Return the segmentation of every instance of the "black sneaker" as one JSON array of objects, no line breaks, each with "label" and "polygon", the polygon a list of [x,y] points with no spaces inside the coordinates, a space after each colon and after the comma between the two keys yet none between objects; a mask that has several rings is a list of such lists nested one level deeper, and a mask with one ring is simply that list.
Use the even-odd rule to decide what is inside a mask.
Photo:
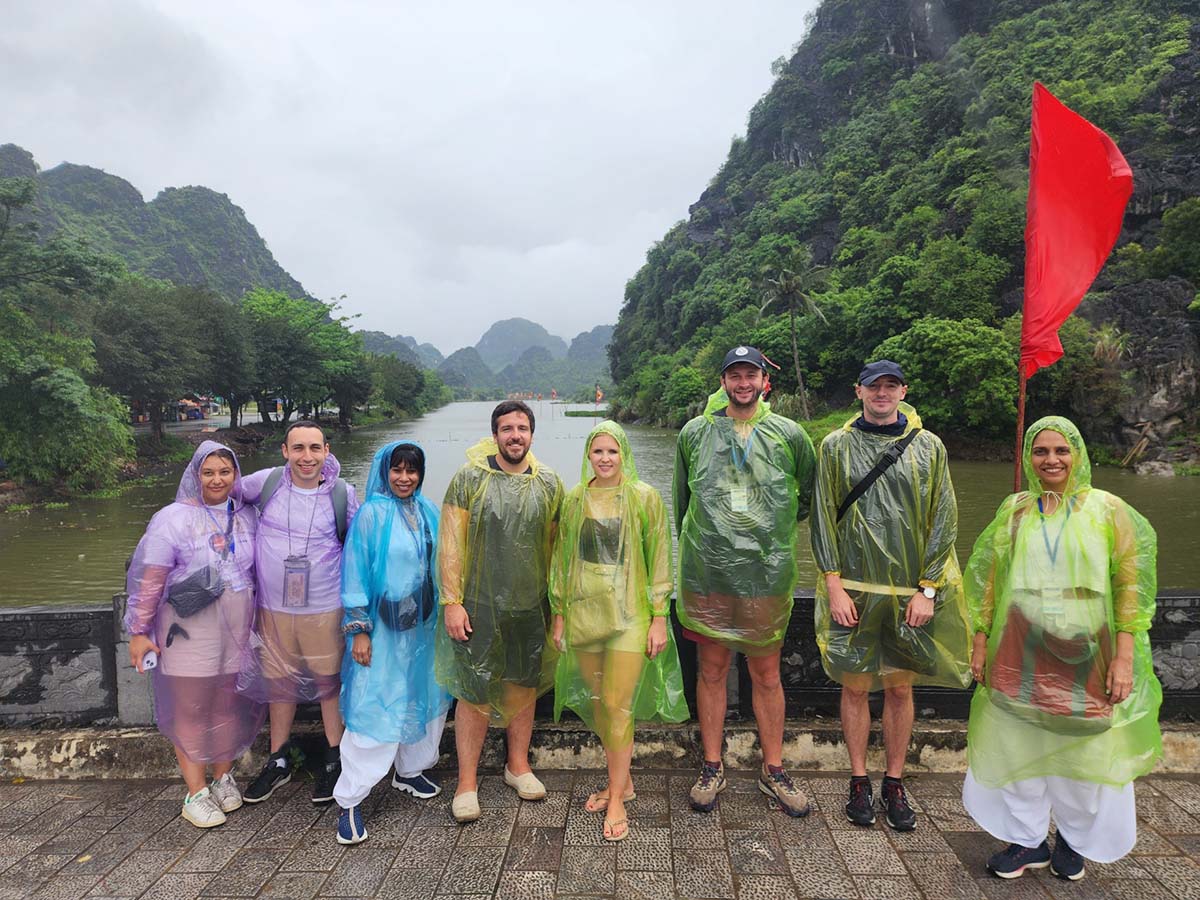
[{"label": "black sneaker", "polygon": [[880,803],[885,813],[885,819],[888,825],[894,830],[902,832],[909,832],[915,830],[916,824],[916,814],[908,803],[905,790],[902,782],[898,780],[892,781],[885,778],[881,788],[881,798]]},{"label": "black sneaker", "polygon": [[996,876],[1007,879],[1019,878],[1028,869],[1042,869],[1050,865],[1051,855],[1047,842],[1043,841],[1037,848],[1027,848],[1015,843],[1010,845],[1004,850],[993,855],[987,862],[987,870]]},{"label": "black sneaker", "polygon": [[1073,881],[1081,880],[1084,876],[1084,858],[1068,844],[1061,831],[1057,835],[1051,859],[1050,866],[1052,874],[1062,879]]},{"label": "black sneaker", "polygon": [[845,812],[850,822],[859,826],[872,826],[875,822],[875,816],[873,808],[873,792],[869,778],[851,778],[849,799],[845,807]]},{"label": "black sneaker", "polygon": [[271,755],[261,772],[250,784],[242,794],[244,802],[253,804],[266,800],[280,786],[290,781],[292,777],[292,772],[287,745]]},{"label": "black sneaker", "polygon": [[340,747],[330,747],[326,752],[326,759],[324,765],[317,770],[312,797],[312,804],[322,804],[330,802],[334,799],[334,790],[341,773]]}]

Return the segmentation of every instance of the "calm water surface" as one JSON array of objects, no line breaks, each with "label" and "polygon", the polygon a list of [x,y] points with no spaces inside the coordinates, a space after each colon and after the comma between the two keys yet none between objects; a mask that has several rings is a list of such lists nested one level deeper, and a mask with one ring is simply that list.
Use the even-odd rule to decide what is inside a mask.
[{"label": "calm water surface", "polygon": [[[0,606],[55,604],[106,603],[123,584],[123,566],[153,513],[174,498],[175,483],[134,489],[114,500],[74,500],[68,509],[0,514]],[[425,493],[439,503],[454,471],[463,463],[465,449],[489,433],[492,403],[455,403],[422,418],[394,426],[383,426],[333,438],[332,448],[342,465],[342,474],[362,491],[373,454],[381,444],[403,437],[421,443],[428,455]],[[1098,469],[1094,478],[1096,486],[1118,493],[1152,521],[1159,534],[1159,580],[1161,586],[1200,588],[1200,478],[1142,478],[1124,470]],[[964,564],[973,542],[1011,486],[1012,470],[1009,464],[955,462],[951,468],[958,498],[960,523],[958,552]],[[545,402],[533,405],[537,419],[533,453],[559,473],[568,488],[579,480],[584,440],[595,420],[565,416],[566,406]],[[640,476],[660,490],[669,507],[676,432],[632,425],[627,429]],[[816,580],[806,524],[800,538],[804,583]],[[242,459],[245,473],[281,462],[274,452],[264,452]]]}]

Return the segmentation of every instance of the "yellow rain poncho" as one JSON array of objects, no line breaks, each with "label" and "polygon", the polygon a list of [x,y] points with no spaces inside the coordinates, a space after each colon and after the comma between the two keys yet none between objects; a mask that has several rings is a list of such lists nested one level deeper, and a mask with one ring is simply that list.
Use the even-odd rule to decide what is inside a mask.
[{"label": "yellow rain poncho", "polygon": [[[968,732],[968,761],[975,780],[992,789],[1027,778],[1053,775],[1119,787],[1150,771],[1162,751],[1158,719],[1162,688],[1154,674],[1148,633],[1156,606],[1156,534],[1148,521],[1117,496],[1091,487],[1090,465],[1084,441],[1074,424],[1062,417],[1046,417],[1033,424],[1025,434],[1023,461],[1029,489],[1009,496],[975,543],[964,581],[974,629],[988,635],[985,679],[973,695]],[[1061,503],[1050,516],[1041,513],[1043,490],[1032,464],[1032,444],[1038,433],[1048,430],[1063,434],[1072,450],[1072,465]],[[1119,631],[1134,636],[1133,687],[1129,698],[1114,706],[1107,701],[1106,682]]]},{"label": "yellow rain poncho", "polygon": [[710,396],[704,414],[686,423],[678,439],[673,484],[674,514],[679,540],[679,620],[688,631],[754,657],[778,651],[790,620],[797,575],[795,544],[798,522],[808,516],[815,460],[812,443],[805,431],[790,419],[771,413],[768,402],[760,401],[755,416],[743,424],[725,415],[728,399],[723,389]]},{"label": "yellow rain poncho", "polygon": [[[453,477],[444,497],[438,539],[441,608],[435,655],[435,677],[455,698],[479,707],[496,726],[503,726],[553,684],[556,655],[548,637],[548,573],[554,530],[563,493],[562,483],[553,471],[539,463],[531,452],[525,457],[530,469],[524,474],[511,474],[492,466],[489,460],[499,452],[495,440],[489,437],[467,450],[467,462]],[[444,627],[444,606],[460,602],[468,614],[472,630],[466,642],[451,640]]]},{"label": "yellow rain poncho", "polygon": [[[639,480],[625,432],[615,422],[603,421],[591,431],[585,444],[581,480],[563,500],[550,577],[551,611],[565,618],[564,651],[559,658],[555,682],[555,718],[566,707],[572,709],[601,739],[606,748],[619,749],[632,743],[634,720],[685,721],[688,715],[677,651],[669,625],[666,647],[651,660],[647,659],[647,636],[652,617],[669,615],[672,586],[670,532],[662,499],[655,489]],[[610,435],[620,447],[623,480],[617,487],[588,487],[592,472],[588,456],[596,436]]]},{"label": "yellow rain poncho", "polygon": [[[878,690],[893,676],[907,683],[962,688],[970,683],[969,653],[970,633],[954,544],[957,533],[957,507],[944,445],[932,432],[920,431],[897,460],[837,521],[837,509],[855,485],[872,470],[886,450],[922,423],[913,407],[901,402],[899,411],[908,419],[903,435],[889,436],[853,428],[857,415],[824,439],[819,450],[816,495],[812,524],[812,546],[820,577],[816,584],[815,629],[825,671],[831,679],[861,689]],[[838,572],[860,618],[855,627],[845,627],[832,620],[824,573]],[[933,620],[917,629],[904,623],[912,595],[927,585],[937,590]]]}]

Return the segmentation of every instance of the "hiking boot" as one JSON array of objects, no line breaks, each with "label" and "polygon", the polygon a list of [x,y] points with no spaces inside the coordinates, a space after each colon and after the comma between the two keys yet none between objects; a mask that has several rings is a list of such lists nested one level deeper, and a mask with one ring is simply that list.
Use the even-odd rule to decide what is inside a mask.
[{"label": "hiking boot", "polygon": [[269,798],[276,789],[292,779],[292,769],[288,753],[287,744],[278,751],[270,756],[263,769],[242,794],[244,801],[252,804],[261,802]]},{"label": "hiking boot", "polygon": [[214,780],[210,786],[210,792],[223,813],[229,813],[238,809],[243,805],[243,797],[231,773],[226,773],[219,779]]},{"label": "hiking boot", "polygon": [[704,812],[710,812],[716,807],[718,794],[726,788],[726,781],[723,769],[723,763],[719,763],[715,766],[706,761],[702,765],[699,776],[689,793],[689,801],[692,808],[697,811]]},{"label": "hiking boot", "polygon": [[363,819],[360,806],[356,805],[348,809],[342,809],[339,816],[336,839],[339,844],[352,845],[360,843],[366,840],[368,836]]},{"label": "hiking boot", "polygon": [[1019,878],[1028,869],[1040,869],[1048,867],[1051,861],[1051,853],[1047,842],[1043,841],[1040,845],[1034,848],[1027,848],[1015,843],[1011,844],[1004,850],[993,855],[987,862],[987,870],[996,876],[1007,879]]},{"label": "hiking boot", "polygon": [[785,813],[793,817],[804,817],[810,813],[810,805],[804,793],[781,767],[776,768],[768,767],[765,772],[761,772],[758,781],[758,789],[776,802]]},{"label": "hiking boot", "polygon": [[916,824],[916,814],[909,804],[903,784],[899,779],[893,780],[885,778],[881,787],[881,797],[880,804],[885,813],[885,819],[888,825],[894,830],[902,832],[909,832],[915,830]]},{"label": "hiking boot", "polygon": [[198,792],[186,797],[181,812],[182,817],[198,828],[211,828],[225,823],[227,818],[213,797],[209,788],[205,787]]},{"label": "hiking boot", "polygon": [[844,808],[846,815],[850,822],[858,826],[868,827],[875,823],[875,815],[873,805],[873,793],[870,778],[864,777],[851,777],[849,792],[849,799]]},{"label": "hiking boot", "polygon": [[313,804],[323,804],[333,801],[334,790],[341,773],[340,747],[329,747],[326,752],[325,764],[317,771],[311,800]]},{"label": "hiking boot", "polygon": [[412,777],[401,777],[393,769],[392,787],[409,794],[419,799],[427,799],[437,796],[441,791],[440,785],[427,776],[423,771]]},{"label": "hiking boot", "polygon": [[1084,865],[1084,859],[1080,853],[1071,848],[1060,831],[1057,835],[1051,858],[1050,866],[1052,874],[1059,878],[1072,881],[1079,881],[1085,876]]}]

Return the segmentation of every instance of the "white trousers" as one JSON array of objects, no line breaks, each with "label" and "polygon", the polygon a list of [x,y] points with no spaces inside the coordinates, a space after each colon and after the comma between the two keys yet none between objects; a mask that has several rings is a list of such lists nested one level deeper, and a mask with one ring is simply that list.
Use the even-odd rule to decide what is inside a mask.
[{"label": "white trousers", "polygon": [[1099,863],[1110,863],[1122,858],[1133,849],[1137,838],[1137,825],[1134,786],[1131,782],[1119,788],[1057,776],[1024,779],[995,789],[978,784],[969,768],[964,783],[962,799],[967,811],[983,829],[1000,840],[1030,848],[1037,847],[1047,837],[1052,812],[1058,829],[1072,848],[1086,858]]},{"label": "white trousers", "polygon": [[342,770],[334,790],[334,799],[341,808],[348,809],[362,802],[393,765],[400,777],[413,777],[436,764],[439,758],[439,747],[446,720],[446,713],[428,723],[424,737],[413,743],[381,742],[346,729],[340,745],[340,754]]}]

